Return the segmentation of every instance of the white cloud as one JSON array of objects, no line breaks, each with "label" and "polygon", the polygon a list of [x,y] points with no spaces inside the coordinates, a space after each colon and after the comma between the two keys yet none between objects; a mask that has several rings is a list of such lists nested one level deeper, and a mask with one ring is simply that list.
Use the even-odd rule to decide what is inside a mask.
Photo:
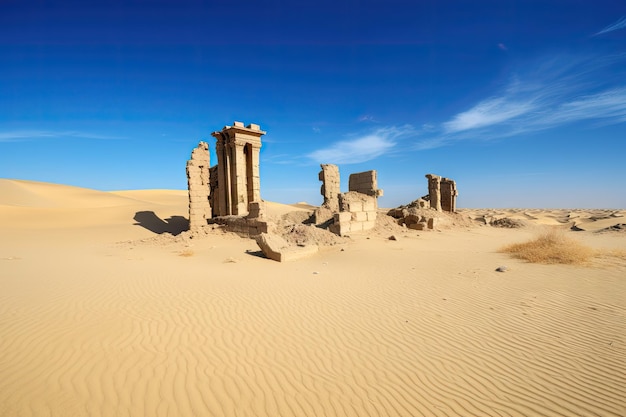
[{"label": "white cloud", "polygon": [[626,87],[621,87],[596,94],[585,96],[570,102],[565,103],[559,108],[558,115],[562,119],[568,121],[597,118],[619,118],[623,120],[626,115]]},{"label": "white cloud", "polygon": [[447,133],[453,133],[498,124],[522,115],[527,114],[535,108],[531,100],[527,102],[511,100],[506,97],[490,98],[479,103],[471,109],[455,116],[451,121],[444,123],[444,131]]},{"label": "white cloud", "polygon": [[407,136],[416,133],[410,125],[406,125],[399,128],[395,127],[382,128],[368,134],[360,136],[354,139],[337,142],[328,147],[313,152],[307,155],[307,157],[319,163],[351,164],[365,162],[376,158],[392,151],[400,137]]},{"label": "white cloud", "polygon": [[626,17],[621,17],[619,20],[607,26],[600,31],[594,34],[593,36],[597,36],[606,33],[621,29],[626,28]]},{"label": "white cloud", "polygon": [[624,65],[626,54],[608,56],[586,56],[556,55],[527,65],[511,77],[511,82],[498,94],[479,102],[470,108],[453,116],[435,131],[422,137],[416,144],[416,149],[428,149],[455,141],[473,138],[488,139],[519,135],[528,132],[552,128],[565,124],[579,121],[596,119],[606,123],[623,123],[626,119],[626,74]]}]

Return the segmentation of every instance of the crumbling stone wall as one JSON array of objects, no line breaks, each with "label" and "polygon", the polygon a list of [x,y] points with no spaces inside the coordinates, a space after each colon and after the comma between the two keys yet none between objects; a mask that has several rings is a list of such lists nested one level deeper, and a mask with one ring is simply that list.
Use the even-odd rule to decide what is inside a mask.
[{"label": "crumbling stone wall", "polygon": [[442,178],[440,185],[441,201],[441,207],[443,211],[452,212],[456,212],[456,198],[458,194],[455,181],[448,178]]},{"label": "crumbling stone wall", "polygon": [[330,225],[329,230],[334,233],[343,236],[355,232],[360,232],[369,230],[375,227],[377,212],[377,197],[371,196],[354,191],[350,191],[339,195],[339,205],[340,211],[334,214],[334,223]]},{"label": "crumbling stone wall", "polygon": [[441,202],[441,192],[440,188],[441,184],[441,177],[437,175],[431,174],[426,174],[425,176],[428,180],[428,187],[429,195],[430,207],[438,211],[442,211]]},{"label": "crumbling stone wall", "polygon": [[323,182],[321,189],[321,193],[324,198],[322,206],[332,211],[338,211],[339,209],[340,180],[339,169],[337,165],[329,164],[320,164],[322,170],[319,173],[319,180]]},{"label": "crumbling stone wall", "polygon": [[339,211],[340,177],[338,166],[331,164],[320,164],[321,170],[318,175],[319,180],[322,181],[321,189],[321,193],[323,197],[323,203],[314,212],[314,222],[318,225],[324,225],[332,223],[334,213]]},{"label": "crumbling stone wall", "polygon": [[349,178],[349,191],[353,191],[368,195],[370,196],[379,197],[383,195],[383,190],[378,189],[377,184],[377,171],[373,170],[357,173],[351,174]]},{"label": "crumbling stone wall", "polygon": [[187,161],[186,170],[188,182],[189,210],[189,227],[191,231],[196,230],[202,226],[207,225],[207,221],[212,216],[210,201],[209,171],[210,159],[207,142],[200,142],[198,146],[191,152],[191,159]]}]

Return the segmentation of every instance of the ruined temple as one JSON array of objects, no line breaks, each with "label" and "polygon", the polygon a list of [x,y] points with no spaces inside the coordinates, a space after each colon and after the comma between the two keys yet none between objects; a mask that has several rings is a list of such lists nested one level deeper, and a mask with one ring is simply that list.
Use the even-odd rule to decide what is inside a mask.
[{"label": "ruined temple", "polygon": [[[234,122],[233,126],[225,126],[222,130],[211,133],[216,139],[217,165],[210,167],[209,148],[207,142],[202,142],[192,151],[191,158],[187,163],[187,172],[189,196],[189,222],[190,230],[196,230],[210,221],[224,224],[235,231],[250,234],[260,233],[267,228],[260,221],[263,217],[263,206],[260,193],[259,157],[261,145],[260,137],[266,133],[260,129],[259,125],[253,124],[246,126],[240,122]],[[220,217],[233,216],[246,216],[246,218],[221,220]]]},{"label": "ruined temple", "polygon": [[455,212],[456,210],[456,198],[458,194],[455,181],[433,174],[426,174],[425,176],[428,180],[428,192],[429,190],[428,198],[431,208],[438,211]]},{"label": "ruined temple", "polygon": [[234,122],[233,126],[226,126],[220,131],[211,133],[216,139],[217,166],[215,172],[217,176],[214,194],[212,198],[214,216],[239,215],[246,215],[248,211],[248,203],[261,200],[260,191],[259,159],[261,144],[260,137],[266,133],[260,130],[259,125],[251,124],[245,127],[242,122]]}]

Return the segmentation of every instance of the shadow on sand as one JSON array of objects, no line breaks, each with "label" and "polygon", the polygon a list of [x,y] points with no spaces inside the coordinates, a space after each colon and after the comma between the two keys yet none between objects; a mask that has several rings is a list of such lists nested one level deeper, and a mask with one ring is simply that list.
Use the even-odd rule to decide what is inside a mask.
[{"label": "shadow on sand", "polygon": [[189,223],[188,219],[182,216],[173,216],[164,220],[160,218],[152,211],[138,211],[133,218],[137,222],[133,225],[137,225],[145,228],[157,234],[169,233],[175,236],[189,229]]}]

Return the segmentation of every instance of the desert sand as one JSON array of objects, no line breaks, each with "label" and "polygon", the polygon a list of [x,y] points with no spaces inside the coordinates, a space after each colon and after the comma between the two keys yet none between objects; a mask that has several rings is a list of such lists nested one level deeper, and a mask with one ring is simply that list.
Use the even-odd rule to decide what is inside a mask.
[{"label": "desert sand", "polygon": [[[626,249],[626,234],[618,225],[626,223],[624,210],[459,210],[469,221],[437,231],[406,230],[383,223],[371,233],[342,238],[306,259],[281,264],[264,258],[255,242],[214,228],[204,238],[186,236],[187,191],[158,190],[107,192],[30,181],[0,180],[0,416],[625,416],[626,409],[626,260],[602,257],[582,266],[530,264],[498,251],[503,245],[528,240],[542,227],[556,226],[596,250]],[[307,217],[309,206],[268,204],[273,216]],[[518,219],[526,226],[514,228],[484,225],[500,218]]]}]

